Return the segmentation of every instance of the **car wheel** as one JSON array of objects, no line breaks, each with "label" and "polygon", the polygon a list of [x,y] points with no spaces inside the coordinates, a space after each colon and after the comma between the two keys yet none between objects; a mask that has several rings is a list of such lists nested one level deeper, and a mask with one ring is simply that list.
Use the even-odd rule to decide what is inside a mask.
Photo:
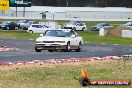
[{"label": "car wheel", "polygon": [[82,31],[84,31],[85,27],[84,28],[83,26]]},{"label": "car wheel", "polygon": [[82,47],[82,43],[80,41],[79,44],[77,51],[76,49],[76,52],[81,52]]},{"label": "car wheel", "polygon": [[29,33],[33,33],[33,31],[31,30],[29,30]]},{"label": "car wheel", "polygon": [[36,53],[37,52],[41,52],[41,49],[39,49],[35,48]]},{"label": "car wheel", "polygon": [[70,50],[70,42],[68,42],[66,46],[66,51],[69,52]]},{"label": "car wheel", "polygon": [[53,50],[48,50],[49,52],[53,52]]}]

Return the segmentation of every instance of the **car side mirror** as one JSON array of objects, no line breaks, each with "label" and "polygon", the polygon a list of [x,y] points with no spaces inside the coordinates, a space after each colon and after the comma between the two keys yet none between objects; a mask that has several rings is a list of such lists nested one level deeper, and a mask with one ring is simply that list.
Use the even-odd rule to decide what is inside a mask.
[{"label": "car side mirror", "polygon": [[71,35],[72,39],[73,38],[77,37],[75,35]]},{"label": "car side mirror", "polygon": [[40,34],[40,37],[43,37],[43,34]]}]

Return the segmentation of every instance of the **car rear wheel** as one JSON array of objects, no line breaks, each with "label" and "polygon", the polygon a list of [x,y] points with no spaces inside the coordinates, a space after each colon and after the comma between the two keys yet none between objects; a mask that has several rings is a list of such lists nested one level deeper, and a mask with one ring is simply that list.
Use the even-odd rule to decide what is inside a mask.
[{"label": "car rear wheel", "polygon": [[53,52],[53,50],[48,50],[49,52]]},{"label": "car rear wheel", "polygon": [[79,44],[77,51],[76,49],[76,52],[81,52],[82,47],[82,43],[80,41]]},{"label": "car rear wheel", "polygon": [[83,26],[82,31],[84,31],[85,27],[84,28]]},{"label": "car rear wheel", "polygon": [[33,33],[33,31],[31,30],[29,30],[29,33]]}]

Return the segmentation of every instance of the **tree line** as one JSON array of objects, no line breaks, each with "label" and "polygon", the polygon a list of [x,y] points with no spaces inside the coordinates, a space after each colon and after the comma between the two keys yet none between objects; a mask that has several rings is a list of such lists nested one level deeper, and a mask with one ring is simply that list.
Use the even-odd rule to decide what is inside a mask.
[{"label": "tree line", "polygon": [[51,6],[66,7],[132,7],[132,0],[32,0],[32,5],[35,6]]}]

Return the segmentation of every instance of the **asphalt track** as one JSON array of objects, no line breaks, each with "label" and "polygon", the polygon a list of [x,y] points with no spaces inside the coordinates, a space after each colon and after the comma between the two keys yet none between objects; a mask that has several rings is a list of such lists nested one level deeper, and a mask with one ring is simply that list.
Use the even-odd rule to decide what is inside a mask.
[{"label": "asphalt track", "polygon": [[0,62],[5,62],[9,61],[13,62],[18,61],[22,61],[37,60],[54,59],[72,58],[82,58],[95,57],[112,56],[118,56],[132,54],[132,46],[111,44],[102,44],[86,43],[84,44],[82,52],[73,52],[75,51],[69,52],[58,52],[60,51],[53,52],[43,51],[39,53],[35,52],[34,48],[35,44],[35,41],[33,40],[26,40],[12,39],[0,38],[0,45],[4,45],[10,47],[14,47],[18,48],[17,52],[16,50],[12,51],[0,51]]}]

